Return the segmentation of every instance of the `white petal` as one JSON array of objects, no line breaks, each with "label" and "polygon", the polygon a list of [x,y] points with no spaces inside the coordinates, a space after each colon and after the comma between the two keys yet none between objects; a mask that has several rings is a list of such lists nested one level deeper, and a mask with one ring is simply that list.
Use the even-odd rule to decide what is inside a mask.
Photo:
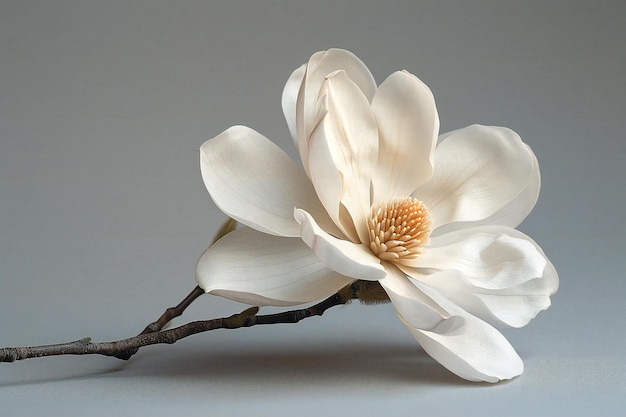
[{"label": "white petal", "polygon": [[447,311],[444,307],[440,305],[414,284],[404,273],[394,266],[387,263],[387,274],[385,278],[379,281],[389,296],[394,306],[398,312],[410,326],[423,329],[430,329],[435,327],[443,321],[451,317],[451,313]]},{"label": "white petal", "polygon": [[493,325],[504,325],[518,328],[527,325],[539,312],[548,308],[551,304],[549,293],[550,282],[556,275],[553,265],[548,264],[542,278],[537,278],[513,287],[497,290],[488,290],[473,285],[461,272],[452,270],[436,272],[432,274],[422,276],[417,272],[403,268],[403,270],[422,282],[436,289],[443,295],[470,313]]},{"label": "white petal", "polygon": [[196,281],[207,292],[252,305],[268,305],[283,306],[300,304],[326,298],[354,280],[330,270],[314,256],[310,249],[299,238],[284,238],[265,234],[250,228],[244,227],[231,232],[207,249],[198,262],[196,269]]},{"label": "white petal", "polygon": [[320,228],[310,214],[305,211],[297,208],[294,213],[294,217],[301,226],[301,235],[304,242],[327,267],[343,275],[349,276],[357,279],[368,280],[376,280],[384,278],[386,274],[385,268],[380,263],[380,259],[372,254],[369,248],[361,244],[356,244],[349,241],[336,238],[325,232]]},{"label": "white petal", "polygon": [[[350,223],[355,227],[361,242],[368,241],[366,219],[370,213],[370,202],[371,180],[378,153],[378,135],[376,122],[368,101],[357,86],[349,79],[344,71],[337,71],[327,77],[321,91],[325,97],[323,101],[325,107],[324,116],[312,135],[310,142],[309,167],[311,180],[327,211],[335,221],[339,220],[346,230],[350,227],[340,218],[342,205],[351,218]],[[334,195],[329,201],[326,183],[318,180],[333,174],[325,171],[329,169],[339,173],[341,192],[340,196]],[[328,156],[336,168],[328,168]],[[323,154],[315,149],[322,147],[327,154]]]},{"label": "white petal", "polygon": [[433,171],[434,153],[439,127],[439,120],[433,95],[429,88],[415,76],[405,71],[398,71],[388,77],[379,87],[372,101],[372,108],[378,124],[380,140],[378,157],[375,174],[373,179],[374,199],[378,201],[384,201],[391,198],[410,195],[418,186],[431,178]]},{"label": "white petal", "polygon": [[316,125],[317,117],[317,105],[320,98],[320,89],[328,75],[339,70],[345,71],[348,77],[354,82],[369,101],[373,98],[376,88],[376,83],[371,73],[362,61],[351,52],[339,49],[332,49],[315,53],[308,62],[302,87],[297,98],[297,125],[298,147],[305,170],[309,173],[308,162],[308,139]]},{"label": "white petal", "polygon": [[[549,294],[555,291],[550,292],[550,283],[556,281],[557,274],[553,264],[548,264],[542,278],[538,278],[512,288],[488,293],[477,291],[468,296],[466,291],[464,297],[459,294],[476,315],[491,323],[519,328],[526,325],[542,311],[550,307],[551,302]],[[471,295],[475,298],[474,306],[469,306],[473,301]]]},{"label": "white petal", "polygon": [[[466,312],[443,297],[432,289],[419,282],[412,281],[390,272],[386,278],[380,281],[392,300],[401,320],[427,353],[449,370],[466,380],[494,382],[515,377],[523,372],[523,362],[508,341],[493,327]],[[415,307],[427,302],[438,307],[427,310],[423,307]],[[440,311],[440,320],[434,314]],[[402,279],[406,281],[402,284],[396,283]],[[415,286],[415,291],[410,288],[411,284]],[[424,315],[427,319],[419,316]]]},{"label": "white petal", "polygon": [[296,117],[297,98],[302,84],[306,69],[306,64],[303,64],[291,74],[283,90],[282,97],[282,109],[292,138],[297,148],[298,148]]},{"label": "white petal", "polygon": [[459,313],[431,330],[421,330],[410,326],[405,322],[406,327],[428,354],[449,370],[464,379],[477,382],[482,381],[494,383],[499,381],[513,378],[523,373],[524,366],[520,357],[503,335],[487,323],[471,315]]},{"label": "white petal", "polygon": [[[304,121],[312,121],[316,104],[320,97],[319,93],[322,85],[329,74],[338,71],[344,71],[348,76],[362,92],[370,103],[376,91],[376,83],[371,73],[364,63],[355,55],[348,51],[340,49],[330,49],[326,51],[321,51],[312,55],[308,63],[305,78],[305,84],[303,108]],[[313,126],[308,126],[306,130],[306,137],[311,131]]]},{"label": "white petal", "polygon": [[540,172],[537,159],[530,147],[526,145],[527,152],[529,154],[533,164],[530,177],[524,189],[510,202],[493,215],[481,221],[473,223],[473,225],[501,225],[513,227],[517,227],[530,213],[533,209],[538,199],[541,185]]},{"label": "white petal", "polygon": [[348,237],[351,241],[358,242],[359,238],[352,219],[341,204],[343,185],[342,177],[338,170],[333,158],[332,151],[324,133],[325,127],[325,122],[319,123],[311,136],[308,150],[310,159],[316,162],[309,167],[309,175],[318,197],[321,203],[325,208],[327,213],[340,230],[343,235]]},{"label": "white petal", "polygon": [[[556,271],[539,246],[527,236],[516,230],[500,226],[489,226],[455,232],[433,238],[433,244],[444,244],[446,240],[452,242],[455,236],[460,239],[460,244],[450,246],[445,250],[451,258],[446,261],[440,261],[429,255],[427,249],[420,258],[424,260],[424,267],[437,265],[442,271],[426,275],[418,269],[402,267],[404,272],[434,288],[443,295],[469,312],[490,323],[515,327],[523,327],[539,313],[550,306],[550,296],[556,292],[559,282]],[[482,246],[486,235],[497,236],[508,236],[508,239],[494,239],[491,248]],[[500,256],[508,252],[510,256],[509,260]],[[472,241],[476,246],[476,254],[471,249]],[[476,232],[476,238],[471,238],[472,231]],[[493,251],[497,251],[494,257],[488,253]],[[453,253],[455,247],[460,250],[457,254]],[[484,261],[483,269],[477,266]]]},{"label": "white petal", "polygon": [[[424,202],[429,207],[434,229],[455,222],[475,222],[484,220],[507,208],[518,213],[527,213],[532,207],[537,199],[524,191],[533,188],[528,184],[539,178],[535,175],[537,167],[534,156],[516,133],[505,128],[474,125],[451,133],[437,146],[435,154],[435,169],[433,178],[414,192],[413,196]],[[444,230],[449,231],[461,226],[451,225]],[[443,233],[443,229],[434,232]],[[508,204],[515,204],[514,208]]]},{"label": "white petal", "polygon": [[283,236],[299,236],[299,225],[293,220],[293,210],[295,206],[302,207],[313,213],[326,230],[335,230],[334,225],[327,215],[306,175],[285,152],[258,132],[243,126],[234,126],[213,139],[206,141],[201,148],[201,169],[204,182],[215,204],[229,216],[244,224],[263,232]]},{"label": "white petal", "polygon": [[448,233],[431,238],[430,244],[416,260],[416,266],[440,270],[458,270],[475,286],[486,289],[499,289],[512,287],[541,276],[547,264],[547,260],[535,243],[522,233],[504,226],[482,226]]}]

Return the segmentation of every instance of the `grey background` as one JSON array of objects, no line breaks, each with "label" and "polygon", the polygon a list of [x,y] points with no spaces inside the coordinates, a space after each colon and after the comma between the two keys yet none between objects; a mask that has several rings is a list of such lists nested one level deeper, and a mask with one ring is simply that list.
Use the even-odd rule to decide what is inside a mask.
[{"label": "grey background", "polygon": [[[166,346],[148,347],[128,363],[102,357],[54,357],[0,365],[0,415],[153,415],[356,415],[365,416],[396,415],[624,415],[626,378],[624,320],[626,228],[624,218],[625,191],[626,11],[623,1],[231,1],[169,1],[0,1],[0,346],[58,343],[89,336],[103,342],[133,335],[192,290],[194,264],[224,218],[213,205],[200,179],[198,149],[203,141],[238,123],[258,130],[295,155],[280,108],[280,93],[289,73],[316,51],[336,46],[354,51],[370,68],[379,83],[394,70],[406,68],[430,85],[437,101],[443,132],[473,123],[503,125],[515,129],[536,152],[543,175],[542,194],[536,209],[520,228],[540,243],[560,272],[561,287],[550,309],[524,329],[504,331],[527,364],[524,376],[495,386],[462,382],[426,356],[395,317],[392,306],[336,308],[299,324],[206,333]],[[231,314],[243,306],[208,295],[199,299],[177,323]]]}]

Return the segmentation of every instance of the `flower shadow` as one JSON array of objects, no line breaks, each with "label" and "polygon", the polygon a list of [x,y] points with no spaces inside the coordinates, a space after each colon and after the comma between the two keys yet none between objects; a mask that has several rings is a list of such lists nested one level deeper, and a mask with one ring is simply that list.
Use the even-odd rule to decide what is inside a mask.
[{"label": "flower shadow", "polygon": [[413,386],[417,383],[429,385],[449,385],[453,386],[474,385],[452,374],[431,358],[420,348],[414,344],[388,344],[337,343],[322,345],[262,346],[219,352],[193,347],[164,359],[164,352],[153,352],[137,358],[134,366],[126,368],[123,373],[138,377],[149,376],[163,378],[172,375],[189,380],[210,381],[211,384],[236,385],[242,388],[246,385],[257,386],[268,382],[277,387],[291,387],[303,384],[333,387],[360,384],[392,385],[405,384]]}]

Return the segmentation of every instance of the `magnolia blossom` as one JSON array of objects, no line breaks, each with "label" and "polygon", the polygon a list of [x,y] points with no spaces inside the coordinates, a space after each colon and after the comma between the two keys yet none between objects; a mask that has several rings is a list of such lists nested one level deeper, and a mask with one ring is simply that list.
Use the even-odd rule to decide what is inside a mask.
[{"label": "magnolia blossom", "polygon": [[293,305],[324,299],[355,280],[378,280],[391,299],[401,321],[429,355],[460,377],[474,381],[495,382],[522,374],[523,361],[494,325],[521,327],[550,305],[550,295],[556,291],[559,277],[538,244],[514,228],[530,213],[538,197],[540,181],[537,159],[516,133],[506,128],[474,125],[438,136],[439,120],[433,96],[428,87],[408,71],[395,72],[378,86],[367,68],[353,53],[335,49],[316,53],[291,75],[283,91],[282,105],[288,126],[301,158],[302,168],[268,138],[249,128],[235,125],[201,147],[201,175],[214,202],[222,211],[245,226],[223,237],[203,254],[197,265],[197,281],[207,292],[254,305]]}]

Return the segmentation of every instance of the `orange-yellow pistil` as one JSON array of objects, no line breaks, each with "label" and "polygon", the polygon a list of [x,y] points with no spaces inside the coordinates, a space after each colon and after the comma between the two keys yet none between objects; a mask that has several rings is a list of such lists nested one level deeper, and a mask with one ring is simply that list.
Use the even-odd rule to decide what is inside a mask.
[{"label": "orange-yellow pistil", "polygon": [[431,223],[429,213],[425,205],[415,198],[407,197],[392,200],[373,208],[371,218],[368,225],[370,234],[370,247],[373,253],[383,260],[402,263],[402,261],[416,258],[421,252],[421,248],[428,243],[431,230]]}]

